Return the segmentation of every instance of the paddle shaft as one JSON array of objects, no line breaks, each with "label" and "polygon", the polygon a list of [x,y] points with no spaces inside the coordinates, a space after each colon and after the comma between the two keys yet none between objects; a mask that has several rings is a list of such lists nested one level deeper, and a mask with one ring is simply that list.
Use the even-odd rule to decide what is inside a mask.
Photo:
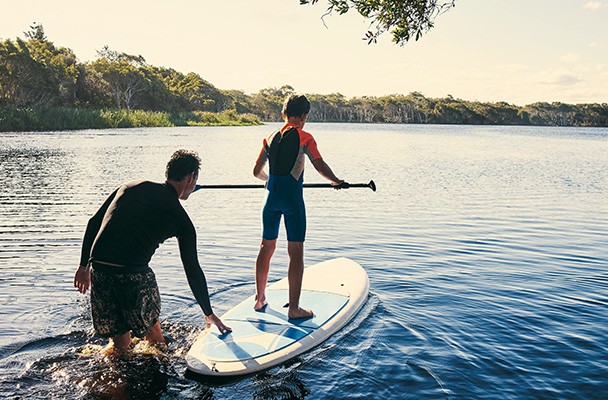
[{"label": "paddle shaft", "polygon": [[[219,184],[217,185],[196,185],[194,191],[202,189],[256,189],[263,188],[266,186],[262,184],[238,184],[234,185],[226,184]],[[341,189],[356,188],[369,188],[376,192],[376,187],[373,180],[368,183],[360,183],[348,184],[348,187],[344,187]],[[322,183],[312,183],[310,184],[303,184],[303,187],[312,188],[335,188],[335,185]]]}]

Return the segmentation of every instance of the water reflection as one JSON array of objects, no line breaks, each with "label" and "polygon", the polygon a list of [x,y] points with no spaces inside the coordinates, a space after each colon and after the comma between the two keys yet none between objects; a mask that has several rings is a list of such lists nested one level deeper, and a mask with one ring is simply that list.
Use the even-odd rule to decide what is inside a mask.
[{"label": "water reflection", "polygon": [[34,191],[46,188],[51,188],[54,192],[56,189],[56,175],[59,170],[65,168],[65,159],[67,155],[65,151],[50,149],[24,148],[5,148],[0,150],[0,175],[7,190],[4,194],[4,196],[22,192],[29,193],[34,189]]}]

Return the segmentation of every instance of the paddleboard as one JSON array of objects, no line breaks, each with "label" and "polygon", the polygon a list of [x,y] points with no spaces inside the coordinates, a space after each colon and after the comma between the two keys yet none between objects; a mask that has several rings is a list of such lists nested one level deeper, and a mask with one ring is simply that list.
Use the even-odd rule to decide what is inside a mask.
[{"label": "paddleboard", "polygon": [[222,335],[214,325],[200,334],[190,349],[186,357],[187,366],[190,371],[200,375],[220,378],[251,374],[278,365],[311,349],[326,340],[348,323],[359,311],[367,299],[369,288],[369,280],[366,272],[358,263],[346,258],[336,258],[305,268],[300,303],[300,307],[312,309],[314,313],[313,318],[302,320],[291,320],[287,318],[288,288],[287,277],[270,285],[265,289],[268,305],[260,312],[253,310],[254,296],[248,298],[228,311],[220,317],[225,324],[234,330],[230,333]]}]

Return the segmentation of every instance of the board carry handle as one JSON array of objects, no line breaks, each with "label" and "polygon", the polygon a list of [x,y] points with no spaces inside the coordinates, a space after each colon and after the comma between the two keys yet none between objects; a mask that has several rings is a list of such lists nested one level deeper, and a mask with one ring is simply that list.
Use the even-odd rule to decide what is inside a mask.
[{"label": "board carry handle", "polygon": [[[193,192],[197,191],[201,189],[256,189],[263,188],[266,186],[262,184],[236,184],[200,185],[196,184]],[[369,183],[349,183],[345,182],[337,187],[341,189],[358,188],[369,188],[375,192],[377,187],[372,179]],[[323,183],[313,183],[309,184],[303,184],[303,187],[314,188],[335,188],[336,186],[331,184]]]}]

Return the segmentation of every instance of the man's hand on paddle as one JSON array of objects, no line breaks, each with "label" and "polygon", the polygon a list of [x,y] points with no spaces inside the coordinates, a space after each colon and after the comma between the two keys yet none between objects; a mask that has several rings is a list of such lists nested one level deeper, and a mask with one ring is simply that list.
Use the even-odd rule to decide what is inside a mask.
[{"label": "man's hand on paddle", "polygon": [[74,286],[80,293],[85,294],[90,287],[91,279],[91,272],[90,268],[80,266],[76,272],[74,279]]},{"label": "man's hand on paddle", "polygon": [[214,314],[212,314],[208,316],[205,316],[206,323],[206,327],[208,328],[212,325],[210,324],[216,325],[221,334],[226,334],[232,332],[231,328],[223,324],[223,322]]}]

